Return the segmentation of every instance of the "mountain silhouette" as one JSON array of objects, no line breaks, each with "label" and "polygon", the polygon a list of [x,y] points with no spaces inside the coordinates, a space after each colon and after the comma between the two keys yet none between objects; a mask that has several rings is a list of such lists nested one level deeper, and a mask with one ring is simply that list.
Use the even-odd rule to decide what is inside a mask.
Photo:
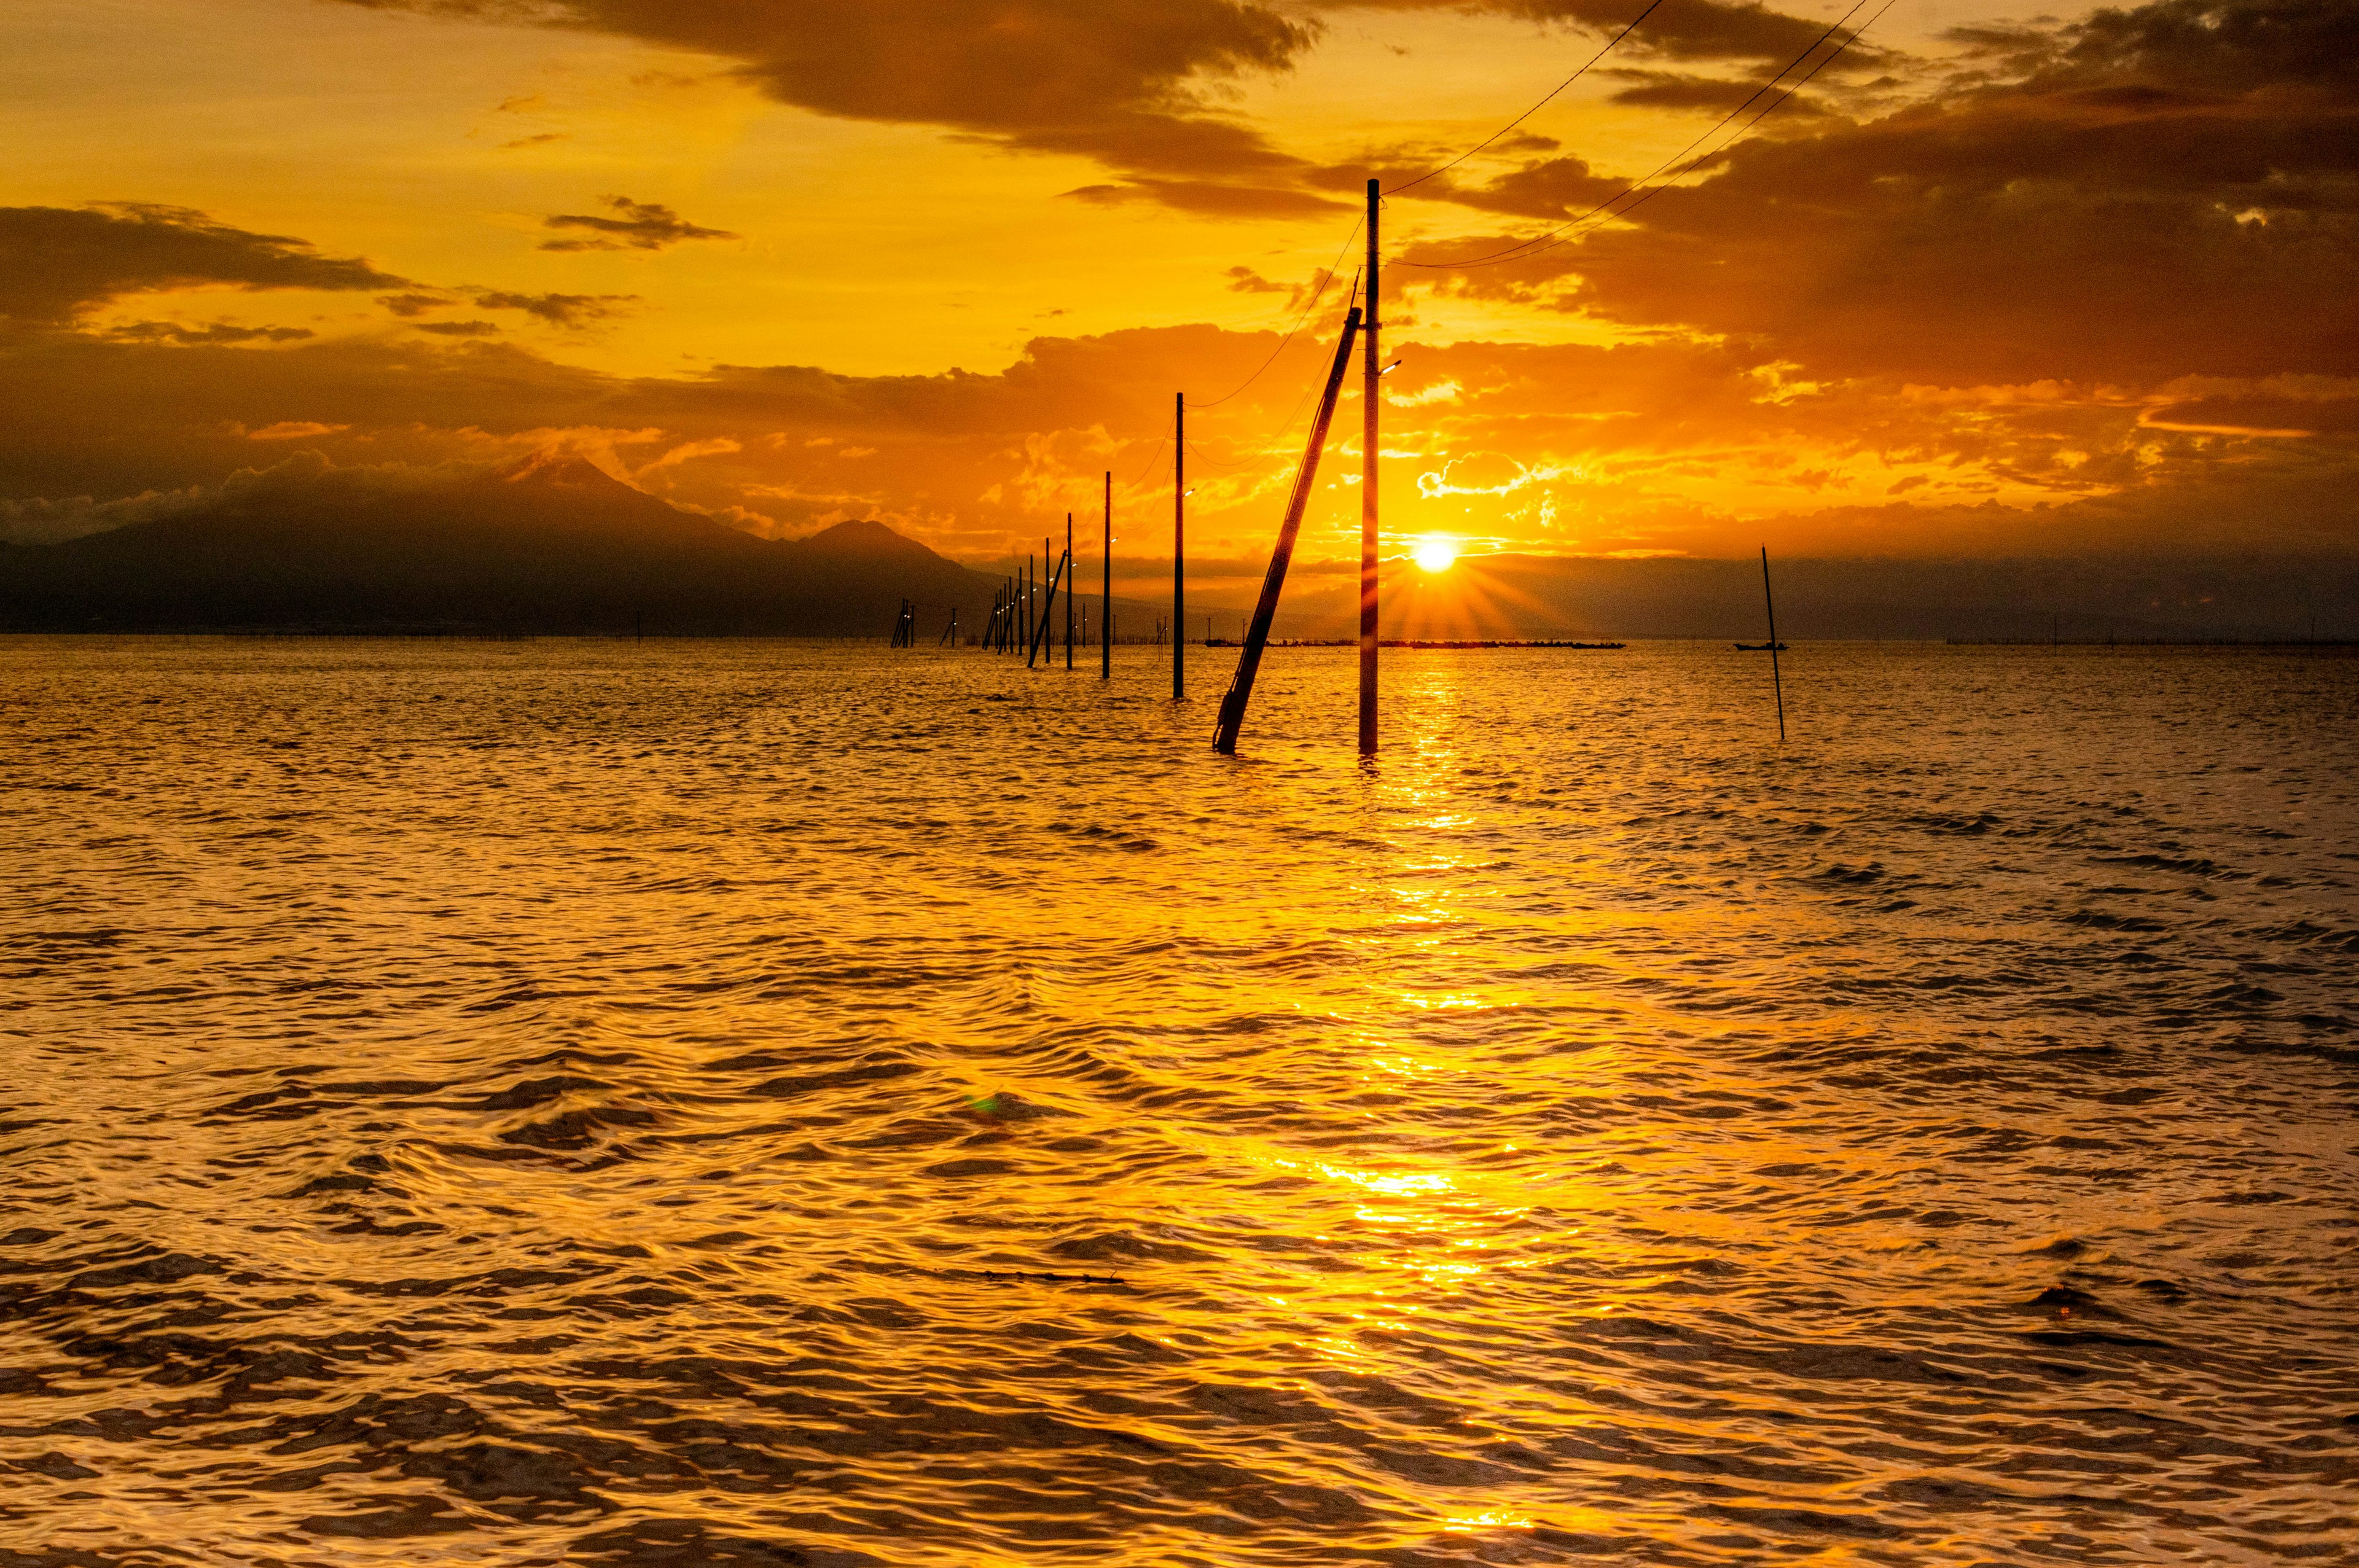
[{"label": "mountain silhouette", "polygon": [[236,487],[192,509],[54,544],[6,546],[0,554],[0,625],[13,630],[421,632],[520,634],[573,633],[886,635],[905,598],[921,602],[921,635],[937,638],[955,605],[962,633],[980,630],[999,579],[962,567],[875,521],[843,522],[803,540],[762,539],[634,489],[580,459],[540,459],[504,470],[431,480],[389,479],[376,470],[330,468]]}]

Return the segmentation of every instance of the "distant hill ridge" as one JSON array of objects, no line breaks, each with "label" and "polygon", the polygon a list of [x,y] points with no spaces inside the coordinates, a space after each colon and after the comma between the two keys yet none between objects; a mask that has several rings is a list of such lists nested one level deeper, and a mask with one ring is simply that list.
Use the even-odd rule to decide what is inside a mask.
[{"label": "distant hill ridge", "polygon": [[332,470],[294,483],[255,483],[183,512],[49,545],[5,546],[0,557],[0,626],[12,630],[280,630],[564,633],[886,635],[904,596],[929,606],[921,634],[938,637],[949,606],[960,606],[962,632],[979,628],[999,579],[968,569],[874,520],[842,522],[800,540],[763,539],[630,487],[578,457],[541,458],[506,469],[430,482],[394,482],[363,470]]},{"label": "distant hill ridge", "polygon": [[[936,642],[954,604],[964,633],[981,630],[999,578],[967,568],[874,520],[846,521],[799,540],[763,539],[631,487],[576,456],[540,456],[505,469],[452,475],[292,465],[235,481],[197,506],[45,545],[0,545],[0,631],[275,631],[278,632],[887,636],[903,597],[920,602],[919,644]],[[1780,632],[1789,637],[2283,637],[2354,635],[2359,568],[2353,558],[2055,557],[2049,559],[1775,559]],[[1756,561],[1496,555],[1467,557],[1441,575],[1389,564],[1383,594],[1383,635],[1423,639],[1694,636],[1758,640],[1764,629]],[[1280,637],[1348,637],[1356,630],[1356,584],[1310,572],[1290,587],[1276,627]],[[1238,611],[1217,603],[1256,585],[1198,579],[1189,633],[1201,638],[1206,611],[1233,636]],[[1165,607],[1116,600],[1122,625],[1146,633]]]}]

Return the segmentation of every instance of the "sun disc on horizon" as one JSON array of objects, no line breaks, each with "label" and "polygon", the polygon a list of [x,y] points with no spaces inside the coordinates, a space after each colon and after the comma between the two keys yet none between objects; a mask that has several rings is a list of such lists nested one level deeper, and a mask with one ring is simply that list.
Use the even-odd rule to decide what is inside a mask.
[{"label": "sun disc on horizon", "polygon": [[1436,574],[1445,571],[1454,563],[1458,554],[1458,541],[1445,536],[1430,536],[1419,542],[1412,554],[1417,565],[1427,573]]}]

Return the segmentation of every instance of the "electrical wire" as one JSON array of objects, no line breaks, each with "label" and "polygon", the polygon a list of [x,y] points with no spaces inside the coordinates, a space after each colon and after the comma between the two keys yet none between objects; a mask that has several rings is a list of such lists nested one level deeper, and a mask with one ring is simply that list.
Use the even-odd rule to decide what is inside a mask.
[{"label": "electrical wire", "polygon": [[1158,447],[1137,476],[1120,488],[1125,494],[1138,487],[1154,469],[1164,448],[1169,443],[1170,438],[1167,431],[1158,440]]},{"label": "electrical wire", "polygon": [[[1897,1],[1887,0],[1841,45],[1789,87],[1777,99],[1764,107],[1718,147],[1698,157],[1663,184],[1654,186],[1614,216],[1624,217],[1709,159],[1722,153],[1740,140],[1765,117],[1789,100],[1817,74],[1840,55]],[[1527,255],[1541,254],[1571,241],[1569,234],[1528,252]]]},{"label": "electrical wire", "polygon": [[[1295,322],[1267,358],[1244,381],[1219,398],[1204,402],[1190,402],[1185,406],[1192,410],[1201,411],[1219,406],[1245,390],[1275,362],[1299,333],[1338,274],[1341,260],[1365,221],[1364,216],[1357,219],[1315,289],[1297,317]],[[1355,273],[1354,289],[1356,293],[1357,277]]]},{"label": "electrical wire", "polygon": [[1380,193],[1387,196],[1408,190],[1459,166],[1506,135],[1586,74],[1656,10],[1664,0],[1652,0],[1644,9],[1567,79],[1520,114],[1488,137],[1445,163]]},{"label": "electrical wire", "polygon": [[[1822,48],[1870,0],[1854,0],[1854,4],[1798,57],[1759,85],[1747,98],[1663,164],[1594,208],[1544,232],[1485,254],[1443,262],[1419,262],[1397,257],[1394,265],[1437,270],[1450,270],[1524,259],[1556,243],[1595,220],[1621,215],[1613,210],[1627,197],[1639,196],[1628,210],[1633,210],[1654,193],[1647,188],[1717,135]],[[1880,8],[1814,67],[1724,142],[1684,165],[1671,178],[1681,178],[1707,158],[1725,150],[1843,53],[1895,3],[1887,0]]]}]

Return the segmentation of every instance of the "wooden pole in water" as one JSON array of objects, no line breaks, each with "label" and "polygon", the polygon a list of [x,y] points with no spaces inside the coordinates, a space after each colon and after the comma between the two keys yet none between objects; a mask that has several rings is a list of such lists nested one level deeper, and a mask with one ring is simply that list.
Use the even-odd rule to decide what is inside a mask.
[{"label": "wooden pole in water", "polygon": [[1102,589],[1100,628],[1101,666],[1102,680],[1110,680],[1113,618],[1111,609],[1111,524],[1112,470],[1104,474],[1104,503],[1102,547]]},{"label": "wooden pole in water", "polygon": [[1369,178],[1366,188],[1364,286],[1365,294],[1361,554],[1358,752],[1364,757],[1377,752],[1378,594],[1378,466],[1379,424],[1378,401],[1379,353],[1378,294],[1380,187],[1377,179]]},{"label": "wooden pole in water", "polygon": [[[1069,672],[1073,668],[1074,652],[1074,611],[1077,596],[1069,583],[1066,594],[1065,635],[1066,665]],[[1067,523],[1066,559],[1070,565],[1073,557],[1073,514],[1069,509]]]},{"label": "wooden pole in water", "polygon": [[1216,752],[1233,755],[1307,504],[1356,334],[1361,327],[1361,311],[1354,306],[1348,313],[1339,346],[1255,611],[1248,628],[1232,685],[1222,701],[1214,741]]},{"label": "wooden pole in water", "polygon": [[1173,589],[1172,697],[1175,702],[1184,698],[1184,393],[1175,394],[1175,424]]},{"label": "wooden pole in water", "polygon": [[1060,585],[1067,582],[1071,564],[1069,557],[1061,559],[1045,585],[1043,606],[1038,622],[1038,629],[1027,654],[1027,668],[1031,668],[1036,655],[1053,659],[1053,608]]},{"label": "wooden pole in water", "polygon": [[1779,649],[1774,617],[1774,600],[1770,591],[1770,580],[1765,544],[1761,548],[1761,556],[1768,624],[1768,640],[1773,666],[1773,689],[1776,694],[1777,718],[1781,743],[1786,740],[1786,728],[1782,708],[1782,685],[1778,664]]}]

